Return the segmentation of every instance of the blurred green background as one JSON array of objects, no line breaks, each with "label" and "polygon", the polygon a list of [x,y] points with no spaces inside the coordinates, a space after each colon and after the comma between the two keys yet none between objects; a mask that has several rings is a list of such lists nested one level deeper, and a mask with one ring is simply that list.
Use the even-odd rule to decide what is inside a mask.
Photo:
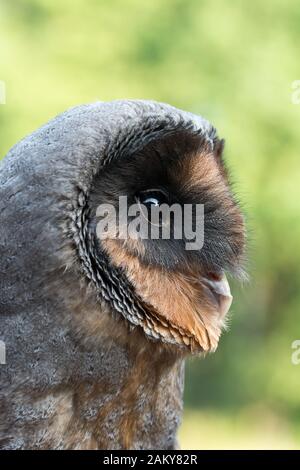
[{"label": "blurred green background", "polygon": [[194,359],[189,362],[186,375],[185,414],[180,434],[181,448],[300,448],[300,367],[291,363],[292,342],[300,337],[300,162],[300,105],[292,104],[292,82],[300,78],[300,6],[298,0],[235,1],[181,0],[47,0],[0,0],[0,79],[6,83],[6,105],[0,105],[0,152],[1,158],[12,145],[53,116],[78,103],[121,98],[146,98],[160,100],[203,115],[212,121],[226,140],[226,157],[248,220],[250,245],[248,254],[250,282],[242,286],[233,285],[235,299],[230,331],[223,335],[217,352],[203,360]]}]

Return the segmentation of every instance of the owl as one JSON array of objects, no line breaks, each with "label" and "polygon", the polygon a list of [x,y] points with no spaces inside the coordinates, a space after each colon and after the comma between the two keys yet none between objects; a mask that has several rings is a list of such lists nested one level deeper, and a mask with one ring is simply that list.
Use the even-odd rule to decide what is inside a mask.
[{"label": "owl", "polygon": [[203,118],[162,103],[138,100],[123,100],[78,106],[58,116],[14,146],[0,164],[0,281],[0,339],[5,346],[6,363],[0,365],[0,449],[173,449],[178,447],[176,435],[181,418],[185,358],[190,355],[202,355],[216,350],[232,299],[225,273],[241,277],[245,246],[245,231],[243,215],[231,190],[228,173],[222,157],[224,142],[218,138],[215,128]]}]

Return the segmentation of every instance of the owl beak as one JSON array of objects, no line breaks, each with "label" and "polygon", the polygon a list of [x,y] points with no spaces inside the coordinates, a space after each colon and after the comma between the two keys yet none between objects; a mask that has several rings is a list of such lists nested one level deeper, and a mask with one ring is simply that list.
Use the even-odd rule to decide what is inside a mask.
[{"label": "owl beak", "polygon": [[230,287],[225,274],[224,273],[220,276],[210,276],[203,278],[203,284],[210,290],[209,295],[216,305],[218,311],[220,316],[220,318],[224,318],[228,312],[230,308],[233,298],[231,294]]}]

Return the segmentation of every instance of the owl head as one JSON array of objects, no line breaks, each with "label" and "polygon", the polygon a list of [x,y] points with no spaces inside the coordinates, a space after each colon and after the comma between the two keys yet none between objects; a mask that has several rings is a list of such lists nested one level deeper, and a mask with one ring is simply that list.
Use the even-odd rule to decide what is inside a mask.
[{"label": "owl head", "polygon": [[81,194],[81,201],[77,216],[77,241],[84,271],[95,285],[101,298],[123,317],[129,326],[141,329],[147,340],[154,340],[186,352],[206,352],[215,350],[232,300],[226,273],[241,275],[245,240],[244,218],[230,187],[229,176],[222,157],[224,141],[219,139],[214,128],[203,119],[168,106],[141,102],[132,102],[136,115],[115,121],[118,133],[103,147],[101,164],[94,173],[88,192]]}]

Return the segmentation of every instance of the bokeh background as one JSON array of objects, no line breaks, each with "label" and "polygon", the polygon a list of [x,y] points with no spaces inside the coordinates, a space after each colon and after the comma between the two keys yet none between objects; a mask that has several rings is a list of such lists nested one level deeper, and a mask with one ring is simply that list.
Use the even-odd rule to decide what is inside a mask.
[{"label": "bokeh background", "polygon": [[14,143],[56,114],[79,103],[120,98],[146,98],[160,100],[203,115],[212,121],[226,140],[226,157],[248,221],[250,245],[248,254],[250,282],[242,286],[233,285],[235,299],[230,331],[223,336],[217,352],[203,360],[191,360],[187,366],[184,419],[180,432],[180,442],[183,449],[234,448],[300,448],[300,365],[293,365],[291,359],[293,341],[300,338],[300,154],[300,105],[292,104],[292,83],[300,77],[300,6],[298,0],[234,1],[216,0],[19,0],[0,0],[0,79],[6,83],[6,105],[0,105],[0,152],[1,158]]}]

